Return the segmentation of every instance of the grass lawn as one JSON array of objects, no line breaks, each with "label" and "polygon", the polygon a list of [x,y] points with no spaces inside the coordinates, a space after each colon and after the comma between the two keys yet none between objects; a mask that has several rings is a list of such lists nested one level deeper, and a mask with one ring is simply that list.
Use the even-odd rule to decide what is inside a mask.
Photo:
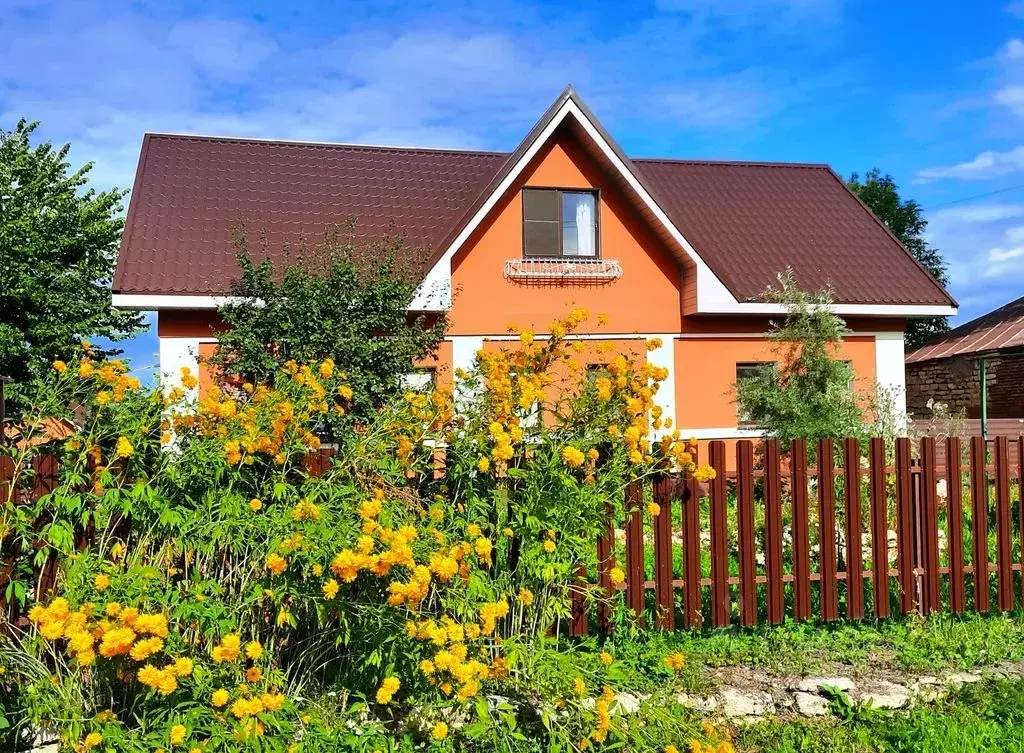
[{"label": "grass lawn", "polygon": [[618,629],[604,643],[627,669],[630,684],[660,683],[663,678],[648,669],[659,665],[660,657],[680,650],[686,654],[689,667],[684,678],[691,689],[699,689],[712,668],[751,667],[782,676],[838,672],[853,676],[866,672],[881,670],[922,674],[949,669],[968,669],[1006,661],[1024,661],[1024,612],[1001,615],[936,615],[924,621],[916,617],[878,622],[846,623],[787,623],[778,627],[734,628],[694,632],[680,631],[661,633],[650,630]]},{"label": "grass lawn", "polygon": [[826,721],[766,722],[737,730],[735,736],[736,748],[741,751],[760,751],[764,753],[837,753],[871,751],[930,753],[992,752],[1005,753],[1024,751],[1024,682],[1003,680],[987,682],[964,687],[943,701],[904,712],[886,712],[846,707],[844,716]]}]

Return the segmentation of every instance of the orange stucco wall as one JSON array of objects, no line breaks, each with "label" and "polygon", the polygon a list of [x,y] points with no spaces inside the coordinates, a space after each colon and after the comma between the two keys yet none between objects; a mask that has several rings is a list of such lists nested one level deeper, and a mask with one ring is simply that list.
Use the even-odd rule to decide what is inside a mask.
[{"label": "orange stucco wall", "polygon": [[[585,332],[652,333],[680,331],[682,279],[678,262],[597,164],[570,135],[562,133],[551,140],[479,228],[452,260],[453,306],[449,316],[451,335],[491,335],[505,332],[510,323],[543,332],[554,317],[565,314],[574,304],[588,308],[593,318],[580,330]],[[514,282],[504,277],[505,260],[523,257],[523,225],[521,191],[523,186],[600,189],[599,222],[600,256],[620,261],[624,273],[620,279],[604,282]],[[600,312],[608,316],[608,326],[599,329],[595,318]]]},{"label": "orange stucco wall", "polygon": [[[718,428],[734,428],[738,425],[733,385],[736,380],[736,367],[739,363],[779,361],[778,354],[764,337],[711,337],[676,339],[674,359],[676,387],[676,419],[679,426],[691,429]],[[850,361],[856,376],[856,388],[866,390],[873,388],[875,376],[875,346],[873,336],[854,336],[846,338],[836,353],[836,357]]]}]

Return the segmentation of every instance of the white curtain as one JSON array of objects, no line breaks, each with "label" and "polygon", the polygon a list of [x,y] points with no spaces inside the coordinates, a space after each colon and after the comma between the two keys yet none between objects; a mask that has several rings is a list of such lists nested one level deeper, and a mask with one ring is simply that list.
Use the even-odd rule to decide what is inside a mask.
[{"label": "white curtain", "polygon": [[593,257],[595,253],[594,221],[590,204],[592,199],[588,196],[578,198],[576,206],[577,249],[576,255]]}]

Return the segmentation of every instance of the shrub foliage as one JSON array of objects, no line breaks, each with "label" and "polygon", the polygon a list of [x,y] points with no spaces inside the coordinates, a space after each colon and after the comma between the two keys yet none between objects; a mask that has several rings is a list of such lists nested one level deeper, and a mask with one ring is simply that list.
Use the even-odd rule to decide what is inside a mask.
[{"label": "shrub foliage", "polygon": [[[552,338],[541,340],[524,331],[508,348],[481,353],[473,372],[457,374],[455,395],[440,391],[409,392],[385,403],[372,419],[350,427],[326,473],[308,472],[324,416],[348,412],[354,397],[345,369],[329,359],[306,364],[286,361],[269,382],[222,389],[192,405],[181,390],[143,390],[121,363],[96,361],[88,345],[75,362],[57,362],[35,401],[38,417],[78,418],[80,428],[58,446],[62,473],[54,491],[33,504],[3,507],[4,552],[17,554],[28,622],[3,644],[3,681],[16,722],[55,733],[67,750],[307,751],[500,750],[668,749],[692,731],[679,711],[651,710],[644,724],[624,724],[615,699],[618,659],[608,653],[583,655],[549,635],[565,622],[581,568],[595,569],[595,540],[609,505],[622,520],[625,483],[671,465],[708,477],[711,469],[693,467],[692,445],[663,423],[653,402],[663,372],[609,353],[605,370],[589,380],[567,335],[588,316],[576,309],[552,325]],[[29,572],[52,556],[60,563],[55,591],[37,603]],[[15,448],[17,484],[26,482],[35,448],[28,441]],[[684,657],[672,655],[661,671],[680,672]],[[45,425],[29,418],[26,438]]]}]

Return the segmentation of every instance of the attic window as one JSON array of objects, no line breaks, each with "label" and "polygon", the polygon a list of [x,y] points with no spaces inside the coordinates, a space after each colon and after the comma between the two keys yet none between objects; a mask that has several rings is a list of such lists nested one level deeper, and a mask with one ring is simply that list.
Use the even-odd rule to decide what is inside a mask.
[{"label": "attic window", "polygon": [[524,256],[530,258],[548,258],[571,257],[597,258],[599,245],[597,215],[597,193],[590,191],[575,191],[556,189],[523,188]]}]

